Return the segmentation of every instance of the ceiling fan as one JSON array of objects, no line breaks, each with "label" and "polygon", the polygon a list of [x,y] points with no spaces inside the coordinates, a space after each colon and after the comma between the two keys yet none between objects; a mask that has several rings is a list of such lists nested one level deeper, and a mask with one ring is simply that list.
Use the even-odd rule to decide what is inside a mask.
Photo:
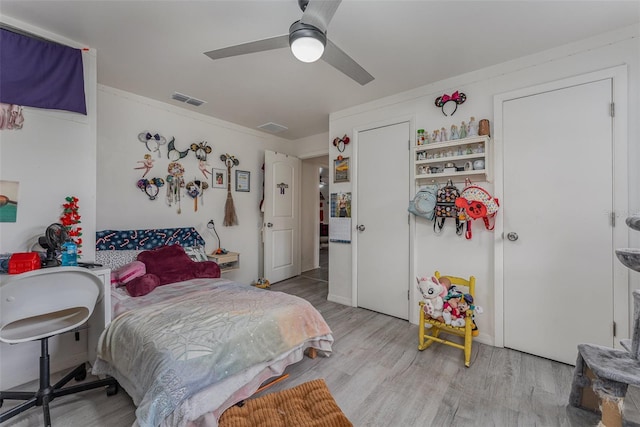
[{"label": "ceiling fan", "polygon": [[211,59],[218,59],[270,50],[289,47],[296,58],[304,62],[312,62],[321,59],[362,85],[369,83],[374,77],[326,37],[327,26],[334,15],[342,0],[298,0],[299,6],[303,12],[301,19],[290,26],[288,34],[205,52]]}]

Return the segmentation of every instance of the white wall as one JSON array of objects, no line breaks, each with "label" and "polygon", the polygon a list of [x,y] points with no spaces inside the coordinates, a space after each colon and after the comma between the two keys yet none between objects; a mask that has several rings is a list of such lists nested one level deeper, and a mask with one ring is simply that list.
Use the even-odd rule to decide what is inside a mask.
[{"label": "white wall", "polygon": [[[231,251],[240,252],[240,270],[225,273],[225,277],[243,283],[251,283],[260,276],[262,263],[261,240],[262,215],[259,210],[259,203],[262,197],[264,150],[268,149],[286,153],[292,143],[274,136],[239,126],[171,105],[100,85],[98,89],[98,117],[97,229],[132,229],[195,226],[206,240],[208,253],[217,247],[217,241],[205,226],[213,218],[223,247]],[[209,167],[225,169],[219,155],[227,153],[236,156],[240,163],[232,169],[232,196],[240,225],[228,227],[223,226],[224,210],[227,193],[226,189],[209,188],[204,194],[204,204],[199,203],[198,212],[194,211],[193,199],[183,195],[180,215],[175,206],[169,207],[165,201],[166,187],[162,187],[158,198],[152,201],[135,185],[142,175],[141,171],[133,169],[148,151],[144,143],[138,141],[138,134],[144,131],[157,132],[169,141],[174,136],[177,150],[185,150],[193,143],[207,141],[213,150],[208,156]],[[156,163],[145,178],[157,177],[166,178],[168,165],[167,148],[165,144],[161,149],[161,157],[151,153]],[[205,178],[199,170],[195,153],[191,152],[179,162],[185,167],[185,181]],[[251,172],[250,192],[235,192],[235,169]]]},{"label": "white wall", "polygon": [[[400,117],[413,117],[416,128],[433,129],[459,124],[463,120],[468,121],[470,116],[489,119],[493,125],[493,96],[501,93],[623,64],[628,64],[629,80],[629,104],[618,108],[628,108],[628,117],[638,118],[640,72],[638,35],[640,26],[631,27],[474,72],[454,77],[387,98],[330,114],[330,135],[346,134],[353,137],[354,129]],[[453,227],[447,226],[441,235],[435,236],[430,222],[416,221],[413,251],[415,270],[412,275],[432,274],[434,270],[453,272],[461,276],[475,275],[478,281],[477,300],[486,312],[476,317],[481,332],[480,341],[493,344],[494,338],[493,246],[494,234],[475,224],[473,239],[469,241],[456,236]],[[352,245],[330,244],[329,300],[348,304],[356,304],[352,299]],[[640,206],[637,163],[640,159],[638,121],[630,119],[628,129],[629,153],[629,206],[631,212],[639,212]],[[444,116],[439,108],[434,106],[434,99],[443,94],[450,94],[458,89],[467,95],[467,101],[459,107],[454,116]],[[411,321],[417,324],[417,308],[415,290],[411,285]],[[357,190],[349,183],[331,184],[331,192]],[[630,288],[639,288],[638,274],[632,273]],[[631,246],[639,247],[639,236],[630,233]],[[342,154],[346,157],[354,156],[351,143]],[[330,145],[330,158],[334,157],[339,153]],[[493,184],[480,183],[492,192]]]},{"label": "white wall", "polygon": [[[65,196],[78,196],[83,233],[83,260],[94,259],[95,245],[96,180],[96,51],[86,51],[82,53],[87,107],[87,117],[76,113],[30,108],[24,108],[24,125],[22,130],[4,130],[0,132],[0,179],[20,182],[17,218],[16,223],[0,223],[0,253],[28,252],[49,224],[59,221]],[[14,345],[0,344],[0,389],[5,389],[37,378],[40,345],[38,341]],[[86,339],[83,331],[80,341],[76,342],[70,333],[51,339],[49,346],[53,371],[64,369],[86,360]],[[80,44],[4,16],[1,21],[13,26],[72,47],[81,48]]]}]

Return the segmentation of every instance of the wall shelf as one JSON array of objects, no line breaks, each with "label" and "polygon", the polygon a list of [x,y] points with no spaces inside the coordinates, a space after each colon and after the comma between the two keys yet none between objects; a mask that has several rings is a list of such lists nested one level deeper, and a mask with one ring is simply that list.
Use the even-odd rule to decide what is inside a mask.
[{"label": "wall shelf", "polygon": [[[487,135],[468,138],[413,146],[414,172],[416,181],[419,185],[429,182],[445,182],[450,179],[454,182],[464,182],[466,177],[474,181],[491,181],[491,155],[490,139]],[[446,163],[454,163],[456,170],[445,168]],[[484,167],[480,168],[478,164],[484,162]],[[474,163],[477,168],[473,169]]]}]

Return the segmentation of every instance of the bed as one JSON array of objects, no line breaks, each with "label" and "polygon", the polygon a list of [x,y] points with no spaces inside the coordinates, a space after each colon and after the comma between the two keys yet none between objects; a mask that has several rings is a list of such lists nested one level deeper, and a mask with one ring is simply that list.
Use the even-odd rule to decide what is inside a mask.
[{"label": "bed", "polygon": [[[282,374],[287,366],[301,360],[306,349],[311,348],[326,356],[330,355],[333,338],[330,329],[318,311],[306,300],[284,293],[260,289],[218,277],[191,277],[185,280],[163,284],[138,297],[132,297],[125,287],[112,287],[111,300],[113,319],[100,336],[93,374],[114,376],[132,398],[136,407],[136,424],[142,426],[215,426],[224,410],[252,395],[269,378]],[[136,256],[139,260],[153,253],[151,246],[166,247],[169,242],[189,248],[204,243],[194,229],[170,229],[162,230],[98,231],[96,261],[117,270],[120,264],[133,262],[133,254],[115,253],[121,251],[147,251]],[[141,245],[132,241],[139,240],[141,234],[152,234]],[[189,264],[180,260],[180,266]],[[167,236],[175,241],[167,242]]]}]

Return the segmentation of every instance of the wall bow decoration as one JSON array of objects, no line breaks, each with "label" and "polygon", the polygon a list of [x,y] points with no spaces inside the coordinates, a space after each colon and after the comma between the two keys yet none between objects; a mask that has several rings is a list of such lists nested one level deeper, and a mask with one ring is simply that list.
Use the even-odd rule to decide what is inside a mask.
[{"label": "wall bow decoration", "polygon": [[467,98],[465,94],[461,92],[457,91],[450,95],[444,94],[436,98],[435,103],[436,106],[441,108],[442,112],[446,117],[448,115],[445,110],[445,105],[450,102],[454,102],[455,106],[453,110],[449,115],[452,116],[456,112],[458,105],[459,105],[465,102]]},{"label": "wall bow decoration", "polygon": [[333,141],[333,145],[337,148],[339,152],[344,152],[345,148],[345,146],[349,144],[350,140],[350,139],[346,134],[341,138],[335,138]]}]

